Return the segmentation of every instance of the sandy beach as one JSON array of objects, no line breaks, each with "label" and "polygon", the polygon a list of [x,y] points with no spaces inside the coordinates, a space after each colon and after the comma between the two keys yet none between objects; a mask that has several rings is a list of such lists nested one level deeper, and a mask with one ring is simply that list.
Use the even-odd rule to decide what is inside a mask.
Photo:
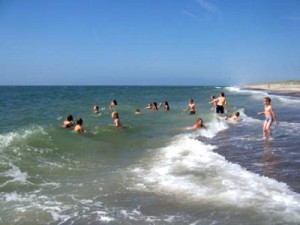
[{"label": "sandy beach", "polygon": [[284,82],[272,83],[268,83],[254,84],[246,85],[242,88],[248,89],[259,90],[264,90],[264,91],[280,93],[287,94],[294,94],[299,95],[300,93],[300,81],[293,81],[291,82]]}]

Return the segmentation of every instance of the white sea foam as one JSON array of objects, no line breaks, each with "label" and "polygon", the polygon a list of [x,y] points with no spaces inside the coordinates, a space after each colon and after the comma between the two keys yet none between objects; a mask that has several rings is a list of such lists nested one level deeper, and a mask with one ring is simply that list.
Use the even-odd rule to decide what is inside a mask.
[{"label": "white sea foam", "polygon": [[244,111],[243,107],[242,109],[235,110],[240,112],[240,118],[242,122],[246,122],[247,124],[251,123],[249,124],[257,124],[261,123],[261,120],[248,116]]},{"label": "white sea foam", "polygon": [[3,177],[10,177],[11,179],[7,181],[0,185],[0,187],[3,187],[10,183],[15,182],[26,183],[27,181],[28,174],[26,172],[22,172],[19,167],[16,166],[11,163],[10,163],[7,165],[11,168],[10,169],[4,172],[0,173],[0,176]]},{"label": "white sea foam", "polygon": [[[228,125],[224,118],[219,118],[216,114],[212,121],[205,123],[205,128],[201,129],[199,129],[188,135],[191,138],[195,138],[199,136],[202,136],[208,138],[212,138],[216,136],[220,131],[225,130],[228,128]],[[178,135],[178,136],[174,138],[179,139],[182,137],[185,137],[185,135]]]},{"label": "white sea foam", "polygon": [[208,129],[200,129],[199,131],[200,135],[208,138],[212,138],[216,136],[220,131],[225,130],[229,127],[228,126],[225,120],[218,118],[216,118],[210,122],[206,124],[207,128]]},{"label": "white sea foam", "polygon": [[248,94],[246,95],[253,94],[257,94],[255,95],[259,94],[260,96],[263,95],[267,95],[267,93],[263,91],[256,90],[242,89],[239,87],[225,87],[225,89],[231,92],[233,92],[243,94]]},{"label": "white sea foam", "polygon": [[240,87],[226,87],[225,89],[231,92],[247,95],[251,95],[251,97],[257,99],[261,99],[265,97],[269,96],[271,99],[276,100],[283,104],[300,104],[300,99],[299,97],[287,96],[273,94],[269,94],[268,92],[256,90],[241,89]]},{"label": "white sea foam", "polygon": [[291,222],[300,221],[300,195],[291,191],[286,184],[277,181],[269,178],[260,176],[246,170],[240,166],[229,162],[222,156],[213,151],[217,146],[206,145],[196,140],[185,137],[181,137],[167,147],[159,149],[153,159],[145,169],[143,165],[133,170],[136,175],[140,177],[147,190],[161,194],[165,193],[174,195],[190,201],[214,204],[217,206],[228,206],[240,208],[248,208],[264,214],[284,221]]},{"label": "white sea foam", "polygon": [[3,195],[3,199],[7,202],[16,201],[20,202],[22,198],[20,195],[15,192],[11,193],[7,193]]},{"label": "white sea foam", "polygon": [[41,127],[39,126],[37,126],[30,129],[22,130],[15,132],[11,132],[4,134],[0,134],[0,150],[2,150],[8,147],[14,143],[15,142],[19,143],[20,141],[21,143],[30,136],[39,133],[43,133],[41,134],[47,135],[46,131]]}]

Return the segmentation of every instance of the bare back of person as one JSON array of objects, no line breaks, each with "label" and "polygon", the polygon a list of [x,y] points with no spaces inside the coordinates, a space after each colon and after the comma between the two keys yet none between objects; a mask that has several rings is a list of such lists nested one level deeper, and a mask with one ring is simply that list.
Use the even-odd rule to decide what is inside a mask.
[{"label": "bare back of person", "polygon": [[217,103],[217,105],[222,106],[224,106],[226,103],[226,97],[219,97]]}]

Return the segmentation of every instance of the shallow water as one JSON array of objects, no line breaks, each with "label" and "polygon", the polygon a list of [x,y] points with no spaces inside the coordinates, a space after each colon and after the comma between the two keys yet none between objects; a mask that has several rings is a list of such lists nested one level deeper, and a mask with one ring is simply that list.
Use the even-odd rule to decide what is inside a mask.
[{"label": "shallow water", "polygon": [[[0,223],[9,224],[196,224],[300,224],[300,185],[299,166],[300,158],[299,147],[300,116],[297,112],[300,105],[300,99],[295,97],[271,95],[272,101],[281,123],[273,126],[275,139],[271,141],[260,141],[261,135],[262,117],[257,117],[257,112],[263,110],[262,99],[267,95],[263,92],[244,90],[233,87],[226,88],[214,87],[105,87],[0,87]],[[208,103],[210,94],[218,95],[223,89],[229,101],[231,111],[241,111],[241,121],[237,123],[228,122],[212,113]],[[63,120],[69,112],[75,117],[82,117],[87,132],[81,135],[59,127]],[[111,111],[107,106],[112,99],[117,99],[118,103],[117,110],[125,127],[120,129],[112,127]],[[171,112],[154,112],[143,109],[149,101],[162,102],[166,100],[170,103]],[[192,125],[200,115],[204,120],[208,128],[196,131],[183,131],[183,127]],[[191,116],[186,112],[182,112],[189,98],[194,98],[199,110],[196,116]],[[96,103],[104,110],[96,117],[91,110]],[[138,116],[133,113],[137,107],[142,108],[142,115]]]}]

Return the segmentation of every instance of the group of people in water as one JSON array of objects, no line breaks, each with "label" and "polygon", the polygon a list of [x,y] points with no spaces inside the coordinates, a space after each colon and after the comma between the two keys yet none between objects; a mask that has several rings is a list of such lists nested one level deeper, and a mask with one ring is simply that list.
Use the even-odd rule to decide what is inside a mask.
[{"label": "group of people in water", "polygon": [[[267,134],[271,140],[273,136],[270,128],[274,120],[279,123],[276,115],[271,105],[271,100],[269,97],[265,97],[263,102],[265,107],[264,111],[258,113],[258,115],[264,114],[266,118],[263,124],[263,139],[266,139]],[[225,115],[225,106],[228,114],[229,108],[227,100],[225,96],[224,92],[221,92],[219,97],[211,96],[209,104],[213,104],[212,105],[211,111],[215,111],[219,115]],[[70,113],[66,118],[62,125],[63,128],[73,128],[75,132],[81,133],[85,131],[82,126],[83,122],[82,118],[77,118],[75,125],[73,122],[73,117]],[[162,108],[166,112],[170,110],[169,102],[165,101],[164,103],[151,102],[144,108],[146,109],[156,111]],[[197,107],[193,99],[189,99],[188,106],[181,111],[189,111],[189,115],[195,115],[197,111]],[[204,123],[202,118],[198,118],[195,123],[191,126],[183,128],[186,130],[192,130],[196,129],[205,128]],[[114,127],[122,127],[122,124],[120,120],[119,115],[117,111],[113,111],[111,114],[111,117],[114,121]],[[239,121],[240,112],[236,112],[231,116],[225,116],[225,120],[234,121]],[[117,100],[112,100],[108,107],[109,109],[113,109],[117,104]],[[93,108],[94,114],[100,114],[99,106],[95,105]],[[142,113],[139,107],[135,111],[135,115],[141,115]],[[103,110],[106,108],[102,108]]]}]

